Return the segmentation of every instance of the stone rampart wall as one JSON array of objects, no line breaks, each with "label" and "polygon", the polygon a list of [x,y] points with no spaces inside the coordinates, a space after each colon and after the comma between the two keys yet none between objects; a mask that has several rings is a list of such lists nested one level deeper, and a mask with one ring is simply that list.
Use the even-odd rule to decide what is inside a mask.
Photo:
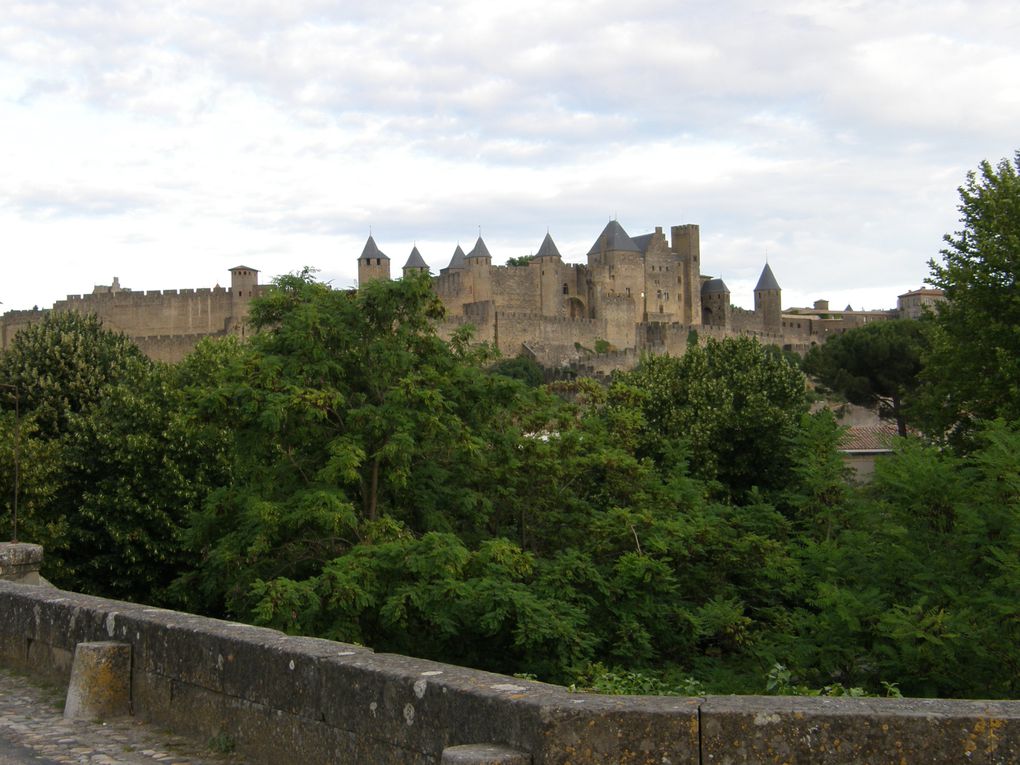
[{"label": "stone rampart wall", "polygon": [[636,347],[635,329],[637,325],[635,319],[637,304],[636,299],[630,296],[622,295],[604,295],[599,298],[597,315],[606,322],[606,329],[603,338],[618,348]]},{"label": "stone rampart wall", "polygon": [[730,327],[735,331],[762,331],[763,327],[763,318],[757,312],[733,306],[730,313]]},{"label": "stone rampart wall", "polygon": [[[515,356],[525,343],[546,346],[560,346],[573,349],[575,343],[590,347],[594,344],[595,338],[604,337],[606,330],[606,322],[596,319],[555,317],[536,314],[499,311],[496,315],[499,349],[504,355]],[[546,365],[555,366],[553,360],[542,360]]]},{"label": "stone rampart wall", "polygon": [[632,347],[603,353],[589,354],[580,359],[570,367],[579,375],[588,376],[599,378],[609,376],[614,372],[633,369],[640,359],[640,352]]},{"label": "stone rampart wall", "polygon": [[106,328],[124,333],[131,337],[168,335],[209,334],[224,331],[235,310],[234,298],[229,290],[222,288],[206,289],[159,290],[141,292],[124,291],[80,296],[74,295],[54,304],[53,311],[72,311],[84,314],[94,314],[101,318]]},{"label": "stone rampart wall", "polygon": [[129,336],[151,358],[162,361],[175,362],[183,358],[202,337],[222,335],[236,327],[247,312],[247,300],[239,301],[225,287],[194,289],[110,292],[81,295],[69,295],[66,299],[56,302],[51,309],[7,312],[0,320],[1,348],[7,348],[18,331],[38,322],[49,312],[70,312],[95,315],[101,319],[105,328]]},{"label": "stone rampart wall", "polygon": [[392,763],[491,762],[453,758],[451,747],[469,744],[500,744],[526,754],[533,765],[589,764],[670,765],[769,763],[966,763],[1003,765],[1020,762],[1020,702],[794,697],[623,697],[570,693],[564,688],[315,639],[290,637],[271,630],[0,580],[0,663],[67,684],[75,645],[85,642],[116,641],[131,645],[133,714],[159,724],[202,737],[226,736],[235,741],[239,752],[251,763]]},{"label": "stone rampart wall", "polygon": [[214,333],[178,335],[162,335],[138,337],[133,337],[132,341],[151,359],[168,363],[175,363],[184,359],[195,347],[200,340],[206,337],[225,337],[226,331]]},{"label": "stone rampart wall", "polygon": [[512,312],[533,313],[541,313],[541,295],[540,270],[537,266],[500,266],[492,267],[489,272],[492,294],[499,309]]}]

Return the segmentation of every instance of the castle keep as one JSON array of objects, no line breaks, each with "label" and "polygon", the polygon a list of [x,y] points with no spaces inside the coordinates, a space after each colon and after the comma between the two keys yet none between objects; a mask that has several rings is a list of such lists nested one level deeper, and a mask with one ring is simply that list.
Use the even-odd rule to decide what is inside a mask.
[{"label": "castle keep", "polygon": [[[631,237],[615,219],[607,224],[587,253],[585,263],[565,263],[552,237],[547,233],[534,256],[512,259],[509,265],[493,265],[491,254],[481,236],[468,254],[457,246],[448,265],[433,280],[434,289],[448,310],[440,331],[446,337],[465,324],[474,326],[476,339],[492,343],[506,356],[526,355],[549,367],[572,366],[586,374],[634,366],[641,353],[683,354],[692,330],[702,336],[752,335],[764,342],[800,352],[832,335],[868,321],[895,317],[896,311],[829,311],[826,301],[818,301],[812,309],[782,309],[780,284],[766,263],[754,291],[754,311],[732,306],[730,292],[723,280],[701,274],[699,226],[687,223]],[[202,337],[244,333],[249,303],[264,287],[258,284],[258,271],[245,265],[230,269],[230,287],[136,292],[121,287],[116,278],[110,286],[97,286],[91,294],[70,296],[45,310],[11,311],[0,317],[0,340],[5,349],[18,330],[40,320],[47,311],[97,314],[108,328],[130,336],[151,358],[172,362],[183,358]],[[359,283],[391,278],[391,262],[370,235],[358,260]],[[429,267],[415,246],[402,269],[402,275],[429,273]]]}]

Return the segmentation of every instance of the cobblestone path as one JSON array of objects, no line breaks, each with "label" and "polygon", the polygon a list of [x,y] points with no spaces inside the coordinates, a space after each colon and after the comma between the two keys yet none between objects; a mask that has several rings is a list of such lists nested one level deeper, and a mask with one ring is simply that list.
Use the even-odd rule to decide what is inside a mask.
[{"label": "cobblestone path", "polygon": [[128,718],[99,723],[77,720],[65,720],[62,716],[63,699],[61,694],[35,685],[25,678],[0,668],[0,762],[35,762],[41,765],[199,765],[242,765],[242,761],[234,755],[219,755],[208,750],[195,741],[160,731],[157,727],[143,724]]}]

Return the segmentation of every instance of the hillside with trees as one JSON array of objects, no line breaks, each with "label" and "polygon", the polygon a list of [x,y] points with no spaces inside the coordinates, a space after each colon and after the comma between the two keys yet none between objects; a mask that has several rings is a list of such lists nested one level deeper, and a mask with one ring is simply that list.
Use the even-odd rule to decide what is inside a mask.
[{"label": "hillside with trees", "polygon": [[465,333],[445,342],[433,330],[442,309],[425,278],[369,283],[359,291],[335,291],[307,272],[283,277],[252,309],[250,339],[208,340],[177,366],[152,363],[123,338],[76,314],[55,316],[19,334],[0,360],[0,493],[13,499],[17,480],[19,536],[47,546],[46,575],[60,587],[199,612],[393,651],[602,690],[665,693],[740,692],[858,693],[990,698],[1020,695],[1020,400],[1015,279],[1020,251],[1020,155],[1011,163],[983,166],[961,189],[962,230],[950,236],[931,280],[947,292],[948,307],[926,322],[878,324],[832,342],[808,359],[808,368],[852,398],[887,401],[893,413],[925,437],[903,438],[866,487],[852,483],[837,450],[841,432],[829,413],[809,414],[804,374],[787,356],[747,338],[695,342],[682,357],[651,357],[605,384],[585,379],[543,385],[528,365],[499,359]]}]

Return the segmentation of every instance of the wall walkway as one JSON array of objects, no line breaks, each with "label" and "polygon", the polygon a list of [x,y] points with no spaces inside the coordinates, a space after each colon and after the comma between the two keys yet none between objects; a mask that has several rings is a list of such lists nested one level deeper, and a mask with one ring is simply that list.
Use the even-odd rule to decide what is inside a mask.
[{"label": "wall walkway", "polygon": [[[132,652],[131,691],[134,716],[203,738],[229,735],[245,758],[256,763],[463,763],[530,762],[535,765],[604,763],[642,765],[734,765],[748,763],[896,763],[1020,763],[1020,702],[769,697],[622,697],[570,693],[564,688],[317,639],[290,637],[271,630],[29,585],[0,581],[0,664],[32,672],[66,685],[76,644],[110,640],[129,644]],[[499,759],[481,759],[467,744],[501,744]]]}]

